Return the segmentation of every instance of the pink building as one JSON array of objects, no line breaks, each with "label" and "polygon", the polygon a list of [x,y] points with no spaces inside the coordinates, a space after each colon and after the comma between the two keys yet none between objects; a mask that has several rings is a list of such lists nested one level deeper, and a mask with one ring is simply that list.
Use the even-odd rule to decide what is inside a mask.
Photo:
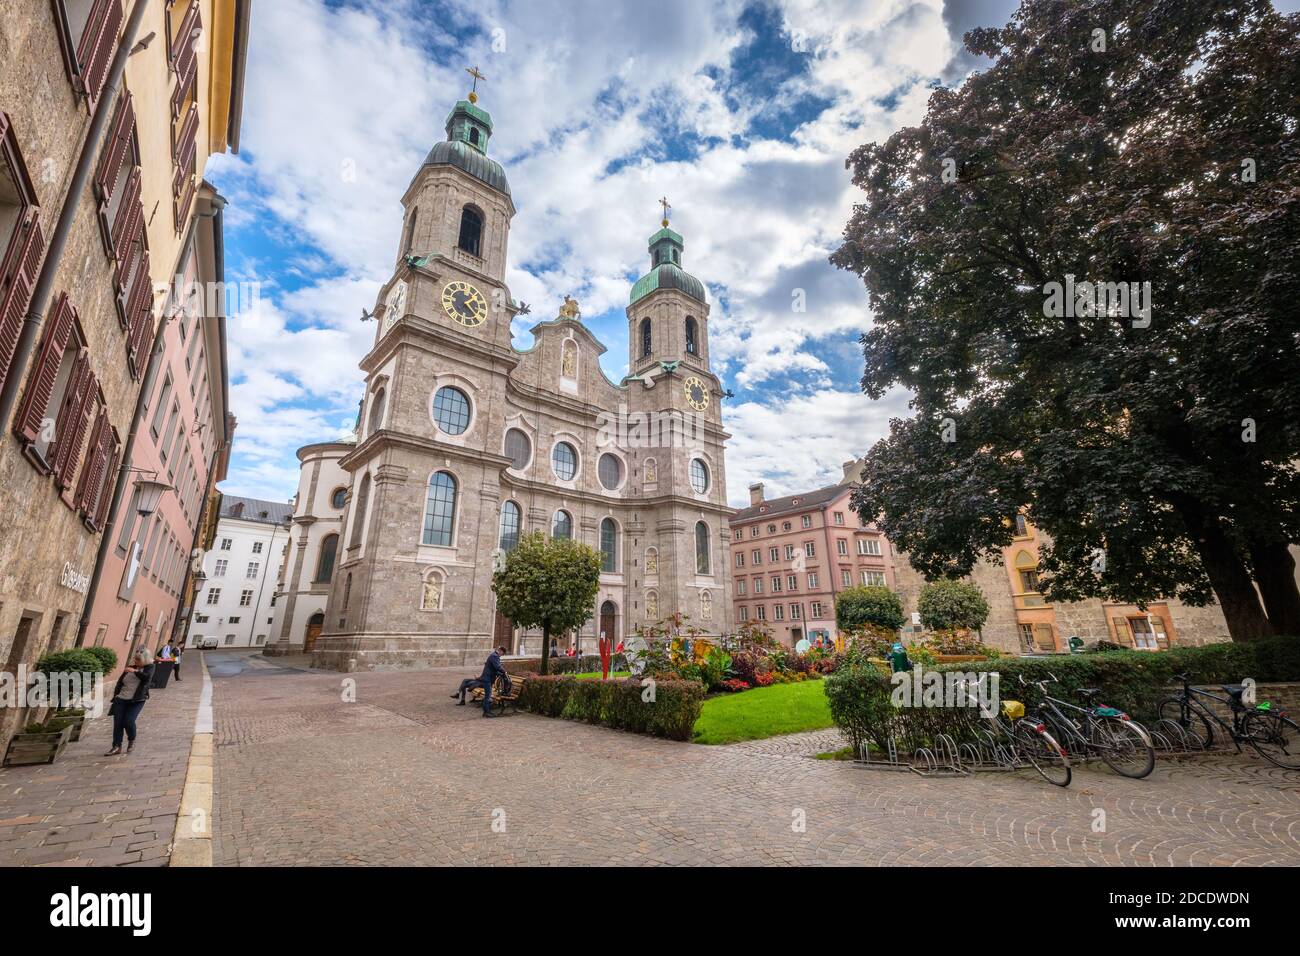
[{"label": "pink building", "polygon": [[[223,289],[221,199],[206,182],[200,189],[198,208],[164,302],[171,316],[155,349],[163,350],[155,378],[145,383],[128,464],[132,473],[106,531],[111,538],[88,617],[84,643],[116,650],[121,670],[133,649],[143,646],[155,651],[174,633],[195,552],[203,546],[197,538],[213,484],[222,477],[234,421],[228,410],[224,299],[208,291]],[[150,480],[168,486],[148,515],[141,512],[141,487]]]},{"label": "pink building", "polygon": [[734,617],[737,626],[750,622],[764,624],[779,641],[791,647],[801,639],[835,638],[835,596],[846,588],[870,583],[895,587],[890,542],[872,525],[863,525],[849,501],[856,462],[847,462],[841,482],[803,494],[765,501],[761,483],[750,486],[751,505],[731,518],[730,560],[732,564]]}]

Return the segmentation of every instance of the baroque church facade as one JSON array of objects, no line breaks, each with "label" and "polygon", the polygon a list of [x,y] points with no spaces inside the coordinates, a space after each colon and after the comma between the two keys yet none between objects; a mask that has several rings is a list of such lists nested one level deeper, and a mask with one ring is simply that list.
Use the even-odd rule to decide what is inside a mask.
[{"label": "baroque church facade", "polygon": [[613,383],[599,366],[604,347],[584,324],[573,299],[531,328],[534,344],[524,352],[512,346],[511,321],[526,312],[505,287],[509,227],[515,211],[504,169],[486,154],[493,123],[472,92],[446,118],[446,139],[433,147],[402,198],[404,218],[392,276],[377,296],[375,344],[361,362],[366,381],[354,448],[338,462],[349,478],[338,552],[320,635],[312,650],[314,667],[357,670],[477,663],[498,643],[517,653],[540,653],[540,632],[523,633],[497,612],[491,581],[494,566],[524,532],[576,539],[600,551],[603,571],[591,619],[578,633],[559,639],[594,651],[600,632],[626,642],[640,625],[680,611],[708,633],[726,633],[732,628],[724,444],[719,404],[723,390],[709,363],[709,307],[703,283],[682,270],[683,238],[664,223],[649,240],[650,270],[632,287],[628,308],[629,376]]}]

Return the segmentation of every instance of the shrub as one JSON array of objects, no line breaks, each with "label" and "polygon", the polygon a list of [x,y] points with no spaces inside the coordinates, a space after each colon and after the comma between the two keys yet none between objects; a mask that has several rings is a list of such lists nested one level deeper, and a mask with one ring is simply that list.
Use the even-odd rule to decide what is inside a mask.
[{"label": "shrub", "polygon": [[855,752],[861,752],[862,745],[869,740],[874,740],[881,746],[881,728],[891,719],[890,684],[888,678],[871,664],[849,664],[826,679],[824,688],[833,720],[849,739]]},{"label": "shrub", "polygon": [[894,632],[903,625],[905,619],[901,603],[897,595],[885,586],[858,586],[845,589],[835,599],[837,627],[842,631],[855,632],[868,625],[874,625]]},{"label": "shrub", "polygon": [[732,660],[731,656],[718,647],[711,647],[708,652],[703,663],[697,665],[700,671],[701,680],[707,688],[711,690],[720,686],[732,665]]},{"label": "shrub", "polygon": [[761,655],[754,651],[748,650],[742,650],[732,655],[731,668],[732,672],[737,679],[750,685],[754,684],[759,663],[762,659]]},{"label": "shrub", "polygon": [[917,609],[923,625],[931,631],[976,630],[982,627],[989,615],[989,606],[980,589],[972,583],[956,579],[942,579],[924,584],[918,597]]},{"label": "shrub", "polygon": [[519,696],[518,705],[529,711],[543,715],[600,724],[616,729],[688,741],[702,707],[705,690],[703,684],[693,681],[655,679],[653,702],[642,699],[645,691],[639,680],[581,680],[568,676],[529,676]]},{"label": "shrub", "polygon": [[727,692],[737,692],[747,690],[751,688],[751,684],[741,679],[732,678],[723,681],[721,685],[721,689]]},{"label": "shrub", "polygon": [[[106,669],[105,662],[102,656],[96,654],[85,648],[74,648],[47,654],[38,660],[34,669],[47,674],[66,673],[104,673]],[[116,659],[114,654],[114,665]]]},{"label": "shrub", "polygon": [[82,648],[86,653],[94,655],[101,661],[103,673],[110,673],[116,668],[118,661],[118,654],[110,648],[99,646]]}]

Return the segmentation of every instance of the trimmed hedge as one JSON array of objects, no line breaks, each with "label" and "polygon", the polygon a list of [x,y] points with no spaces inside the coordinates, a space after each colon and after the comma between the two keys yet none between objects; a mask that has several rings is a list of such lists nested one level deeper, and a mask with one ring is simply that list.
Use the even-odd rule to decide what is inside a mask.
[{"label": "trimmed hedge", "polygon": [[100,646],[81,648],[87,653],[95,656],[102,662],[102,671],[107,674],[112,672],[116,668],[118,661],[118,656],[116,652],[109,648]]},{"label": "trimmed hedge", "polygon": [[[1300,681],[1300,639],[1287,636],[1245,643],[1224,642],[1196,647],[1176,647],[1163,652],[1124,650],[1035,658],[1003,658],[995,661],[973,662],[939,666],[940,671],[997,671],[1000,675],[999,695],[1004,699],[1023,700],[1032,711],[1040,702],[1039,689],[1030,682],[1054,675],[1060,682],[1049,686],[1053,697],[1075,702],[1077,688],[1095,687],[1103,690],[1104,702],[1133,714],[1139,720],[1154,718],[1157,705],[1178,683],[1175,674],[1187,673],[1194,684],[1239,683],[1247,677],[1261,683]],[[1029,686],[1022,686],[1018,678],[1023,677]]]},{"label": "trimmed hedge", "polygon": [[537,714],[598,724],[616,729],[679,740],[690,740],[693,727],[701,712],[705,691],[702,684],[692,681],[655,681],[653,701],[642,700],[645,689],[637,679],[582,680],[566,675],[541,676],[529,674],[517,702],[518,706]]},{"label": "trimmed hedge", "polygon": [[[570,657],[563,655],[549,657],[549,676],[580,673],[601,672],[601,663],[599,655],[586,654],[578,657]],[[516,659],[506,659],[503,663],[508,673],[523,674],[530,673],[537,674],[541,664],[540,656]],[[611,663],[611,672],[628,669],[625,654],[612,654]]]},{"label": "trimmed hedge", "polygon": [[[87,648],[74,648],[48,654],[38,660],[34,669],[48,674],[63,673],[105,673],[108,668],[103,657]],[[116,664],[116,654],[112,662]]]}]

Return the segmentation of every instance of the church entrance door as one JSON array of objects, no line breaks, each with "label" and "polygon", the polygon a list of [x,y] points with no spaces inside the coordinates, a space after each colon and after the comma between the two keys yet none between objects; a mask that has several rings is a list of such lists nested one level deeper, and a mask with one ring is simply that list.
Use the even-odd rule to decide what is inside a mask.
[{"label": "church entrance door", "polygon": [[617,630],[617,606],[611,601],[606,601],[601,604],[599,630],[617,646],[618,641]]},{"label": "church entrance door", "polygon": [[495,616],[494,637],[493,646],[505,646],[508,653],[513,653],[515,649],[513,643],[513,622],[498,610]]},{"label": "church entrance door", "polygon": [[306,634],[304,644],[304,653],[311,653],[323,627],[323,614],[317,613],[310,618],[307,624]]}]

